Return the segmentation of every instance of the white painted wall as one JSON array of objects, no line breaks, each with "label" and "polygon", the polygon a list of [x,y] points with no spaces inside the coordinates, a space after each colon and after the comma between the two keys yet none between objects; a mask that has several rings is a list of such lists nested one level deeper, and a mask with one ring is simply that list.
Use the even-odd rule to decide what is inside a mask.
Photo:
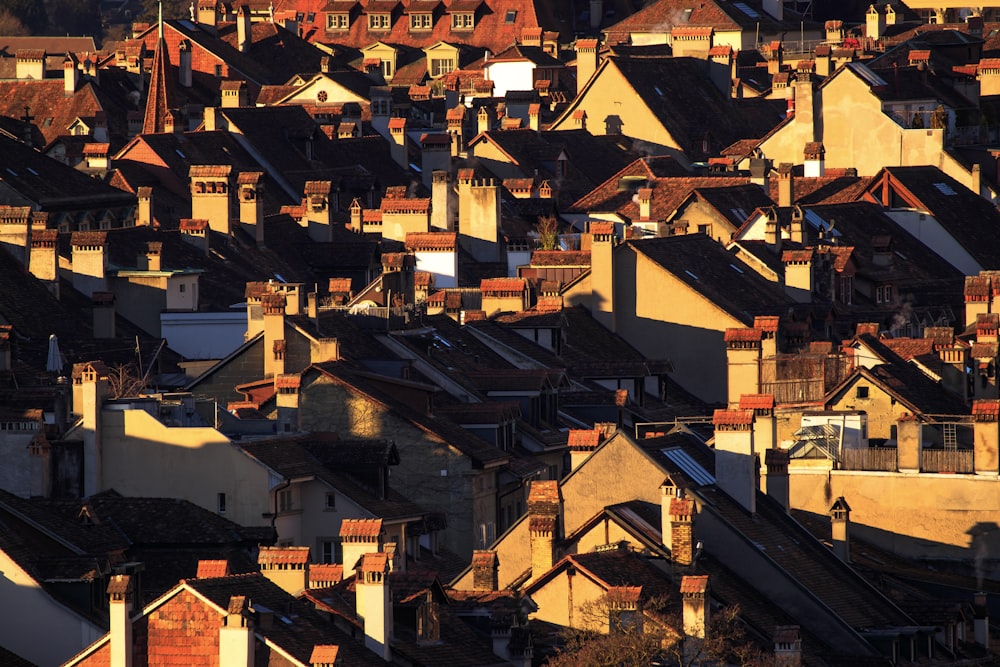
[{"label": "white painted wall", "polygon": [[0,645],[28,660],[41,666],[60,665],[104,635],[104,631],[52,598],[41,586],[4,552],[0,551],[0,597],[5,607],[4,621],[0,625]]},{"label": "white painted wall", "polygon": [[904,229],[953,266],[966,275],[976,275],[984,268],[931,216],[915,210],[892,210],[886,214]]},{"label": "white painted wall", "polygon": [[453,251],[442,252],[434,251],[415,251],[416,270],[428,272],[434,275],[434,284],[437,289],[457,287],[457,252]]},{"label": "white painted wall", "polygon": [[168,346],[188,359],[221,359],[244,343],[244,336],[247,326],[247,317],[245,311],[232,311],[230,312],[164,312],[160,314],[161,334],[167,341]]},{"label": "white painted wall", "polygon": [[494,97],[503,97],[509,90],[525,91],[534,89],[533,77],[534,63],[527,61],[488,61],[483,67],[485,78],[494,82]]}]

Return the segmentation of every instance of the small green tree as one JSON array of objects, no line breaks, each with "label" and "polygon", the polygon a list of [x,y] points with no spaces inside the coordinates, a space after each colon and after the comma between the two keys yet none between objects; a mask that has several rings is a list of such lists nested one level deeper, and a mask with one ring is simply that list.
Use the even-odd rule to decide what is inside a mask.
[{"label": "small green tree", "polygon": [[540,217],[536,226],[536,230],[539,236],[539,247],[543,250],[556,250],[558,247],[558,226],[555,216],[549,215]]}]

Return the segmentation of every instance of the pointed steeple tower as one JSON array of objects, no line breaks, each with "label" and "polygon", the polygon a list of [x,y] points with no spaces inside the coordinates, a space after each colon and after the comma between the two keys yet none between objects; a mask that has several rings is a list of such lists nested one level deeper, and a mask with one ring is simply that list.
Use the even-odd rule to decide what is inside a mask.
[{"label": "pointed steeple tower", "polygon": [[162,5],[161,5],[158,29],[158,38],[153,60],[144,118],[143,134],[165,132],[164,122],[168,111],[173,105],[173,81],[168,75],[170,62],[166,44],[163,36]]}]

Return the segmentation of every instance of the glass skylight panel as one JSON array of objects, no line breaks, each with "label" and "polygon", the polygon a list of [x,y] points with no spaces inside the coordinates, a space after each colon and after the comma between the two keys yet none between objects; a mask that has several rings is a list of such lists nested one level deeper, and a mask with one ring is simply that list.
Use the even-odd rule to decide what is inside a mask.
[{"label": "glass skylight panel", "polygon": [[759,19],[760,17],[759,13],[754,9],[742,2],[736,2],[732,4],[742,12],[748,16],[753,19]]},{"label": "glass skylight panel", "polygon": [[679,447],[674,447],[662,450],[663,455],[669,459],[681,469],[687,476],[700,485],[709,485],[715,483],[715,477],[699,464],[685,451]]},{"label": "glass skylight panel", "polygon": [[947,183],[941,182],[937,182],[932,185],[941,193],[947,196],[953,196],[957,195],[956,191],[952,188]]}]

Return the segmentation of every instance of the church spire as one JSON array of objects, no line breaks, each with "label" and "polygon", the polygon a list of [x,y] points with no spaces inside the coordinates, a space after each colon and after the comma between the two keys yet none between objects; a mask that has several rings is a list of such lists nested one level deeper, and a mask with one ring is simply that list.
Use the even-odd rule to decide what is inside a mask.
[{"label": "church spire", "polygon": [[164,120],[172,105],[172,81],[168,75],[169,69],[169,57],[165,40],[162,35],[162,20],[160,26],[161,34],[157,42],[152,65],[150,80],[144,116],[143,133],[164,133]]}]

